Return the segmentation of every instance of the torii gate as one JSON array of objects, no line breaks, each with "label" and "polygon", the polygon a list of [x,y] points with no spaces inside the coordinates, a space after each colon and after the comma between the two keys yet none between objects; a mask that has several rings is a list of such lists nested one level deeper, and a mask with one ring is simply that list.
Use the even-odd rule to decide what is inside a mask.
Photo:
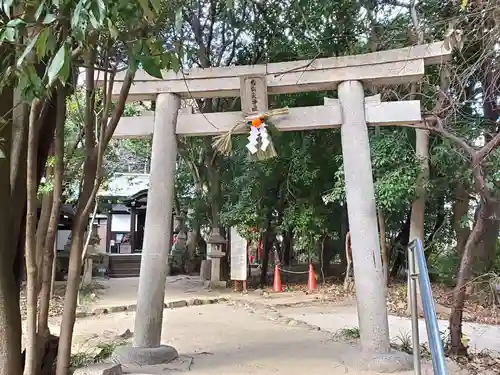
[{"label": "torii gate", "polygon": [[[295,131],[341,127],[341,137],[346,187],[346,193],[352,245],[358,313],[362,348],[367,357],[376,362],[381,358],[389,359],[390,345],[383,272],[380,252],[369,142],[367,125],[398,125],[411,126],[421,123],[420,101],[381,102],[380,96],[364,97],[364,86],[396,85],[421,80],[426,65],[439,64],[449,59],[451,55],[442,42],[429,44],[359,55],[248,66],[238,66],[193,70],[182,73],[165,72],[162,79],[156,79],[139,70],[130,91],[127,101],[156,100],[156,112],[137,117],[122,117],[114,136],[124,138],[153,137],[150,178],[133,347],[119,351],[124,359],[140,358],[151,364],[175,358],[177,354],[174,348],[160,345],[165,284],[171,227],[176,157],[177,151],[176,136],[206,136],[225,133],[253,109],[267,110],[267,95],[338,89],[338,99],[326,99],[323,106],[291,108],[288,114],[273,119],[273,123],[280,131]],[[235,97],[242,96],[242,112],[195,114],[190,108],[180,110],[181,98]],[[211,246],[208,256],[212,259],[212,283],[218,284],[220,259],[223,255],[216,246]],[[120,73],[115,79],[113,94],[117,98],[124,75]]]}]

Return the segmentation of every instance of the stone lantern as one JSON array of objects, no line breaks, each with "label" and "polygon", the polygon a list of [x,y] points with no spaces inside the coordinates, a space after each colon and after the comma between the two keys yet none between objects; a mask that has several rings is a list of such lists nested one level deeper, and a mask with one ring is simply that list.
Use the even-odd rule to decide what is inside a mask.
[{"label": "stone lantern", "polygon": [[220,270],[221,268],[220,264],[221,258],[225,256],[225,252],[222,251],[222,246],[226,244],[226,240],[220,235],[219,228],[213,228],[211,233],[207,241],[208,249],[207,254],[207,258],[211,260],[211,272],[210,279],[207,283],[209,287],[214,288],[226,288],[226,281],[220,281]]}]

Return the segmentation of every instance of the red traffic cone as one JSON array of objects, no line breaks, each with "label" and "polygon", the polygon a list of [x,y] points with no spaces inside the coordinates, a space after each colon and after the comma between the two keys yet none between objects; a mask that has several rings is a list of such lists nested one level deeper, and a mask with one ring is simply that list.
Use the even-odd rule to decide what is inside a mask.
[{"label": "red traffic cone", "polygon": [[316,289],[316,279],[314,271],[313,266],[312,264],[309,264],[308,281],[308,290],[311,291]]},{"label": "red traffic cone", "polygon": [[274,273],[273,288],[273,292],[282,292],[282,286],[281,282],[279,266],[277,265],[275,265]]}]

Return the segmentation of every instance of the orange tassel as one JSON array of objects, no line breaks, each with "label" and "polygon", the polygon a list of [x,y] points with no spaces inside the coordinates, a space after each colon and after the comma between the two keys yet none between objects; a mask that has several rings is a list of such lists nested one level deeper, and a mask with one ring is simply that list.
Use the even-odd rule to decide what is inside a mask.
[{"label": "orange tassel", "polygon": [[260,127],[262,123],[262,119],[260,118],[256,118],[251,121],[251,125],[256,128],[259,128]]}]

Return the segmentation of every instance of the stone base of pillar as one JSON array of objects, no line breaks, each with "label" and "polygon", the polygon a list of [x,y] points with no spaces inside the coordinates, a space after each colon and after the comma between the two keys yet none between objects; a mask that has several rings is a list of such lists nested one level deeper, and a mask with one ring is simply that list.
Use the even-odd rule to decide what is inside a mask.
[{"label": "stone base of pillar", "polygon": [[404,372],[413,370],[413,360],[412,355],[398,351],[391,351],[385,354],[379,353],[372,353],[364,351],[359,347],[355,346],[350,350],[345,351],[341,356],[341,361],[345,366],[362,371],[367,371],[381,373],[387,373]]},{"label": "stone base of pillar", "polygon": [[216,251],[212,251],[207,254],[207,256],[210,260],[211,267],[210,276],[210,280],[204,284],[208,287],[213,289],[218,288],[218,289],[227,287],[226,281],[220,281],[220,274],[221,266],[220,268],[221,258],[226,255],[224,252]]},{"label": "stone base of pillar", "polygon": [[111,358],[113,362],[125,365],[130,364],[137,366],[141,366],[156,365],[173,361],[178,358],[179,354],[175,348],[167,345],[160,345],[159,347],[151,348],[140,348],[129,346],[119,346],[114,351]]},{"label": "stone base of pillar", "polygon": [[221,280],[216,281],[210,280],[206,280],[204,283],[204,284],[206,288],[217,289],[223,289],[227,288],[227,282],[225,281],[219,281]]}]

